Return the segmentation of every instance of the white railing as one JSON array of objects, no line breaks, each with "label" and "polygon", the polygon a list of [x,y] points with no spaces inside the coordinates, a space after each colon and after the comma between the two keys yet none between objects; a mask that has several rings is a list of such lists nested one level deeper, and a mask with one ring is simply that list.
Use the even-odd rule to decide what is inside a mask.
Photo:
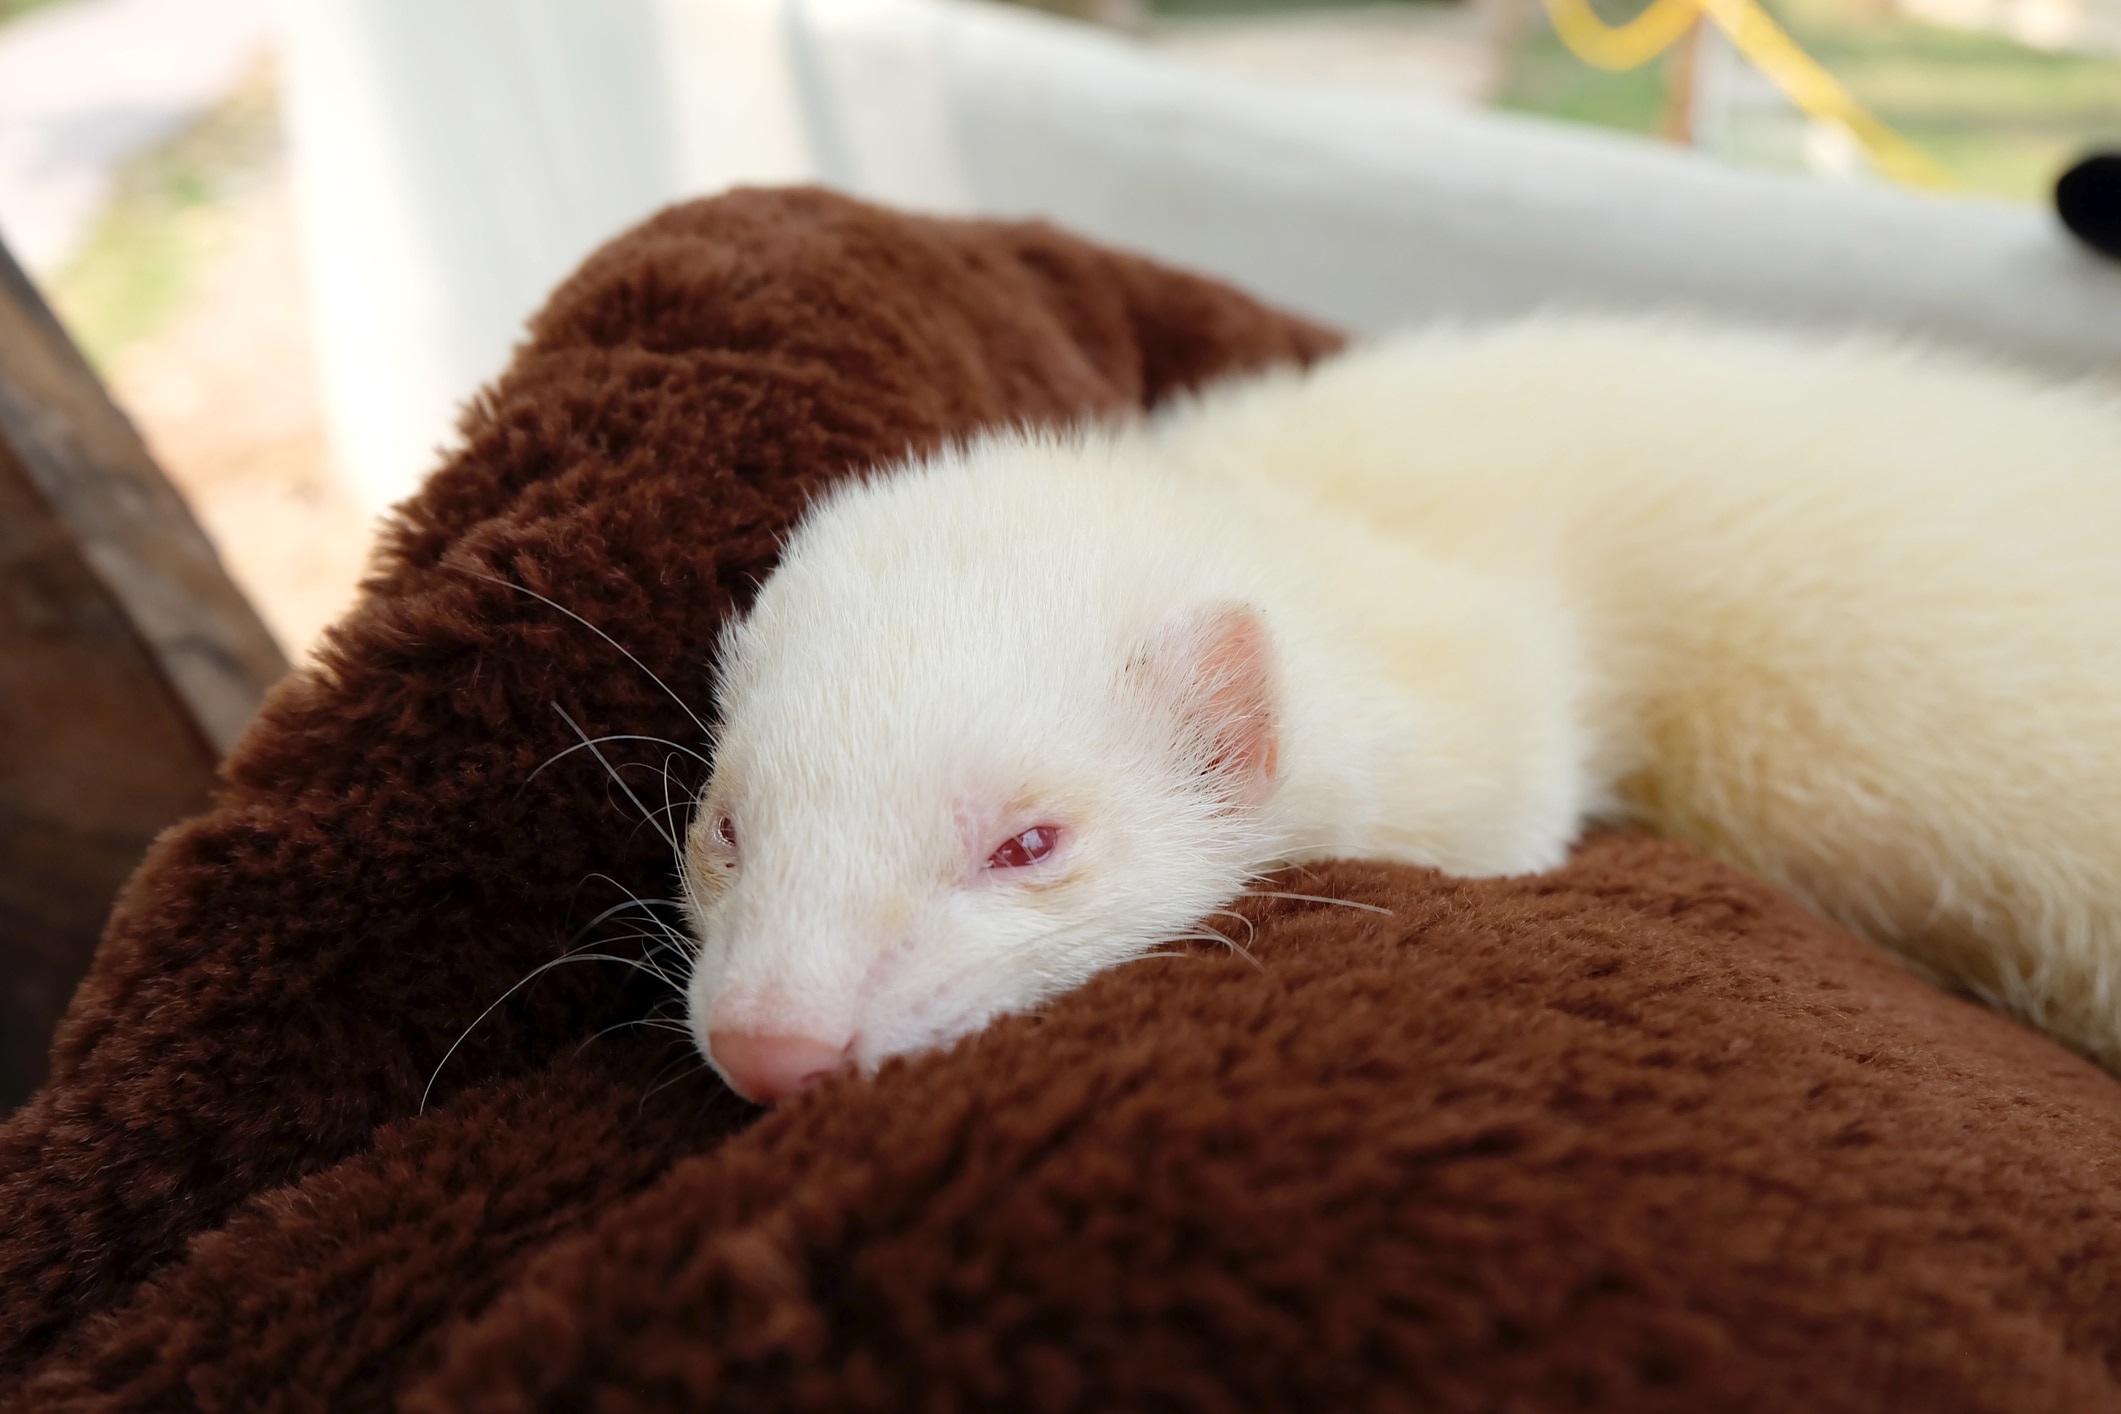
[{"label": "white railing", "polygon": [[1606,307],[1689,306],[1772,320],[1913,330],[2067,373],[2121,374],[2121,270],[2077,249],[2043,210],[1735,171],[1653,143],[1420,101],[1308,91],[1192,69],[1123,36],[977,0],[292,0],[291,111],[331,418],[343,462],[372,504],[402,496],[434,461],[459,401],[496,372],[544,293],[596,244],[663,203],[745,182],[819,182],[922,211],[1045,216],[1083,234],[1230,279],[1268,299],[1364,332],[1440,315],[1490,316],[1557,302]]}]

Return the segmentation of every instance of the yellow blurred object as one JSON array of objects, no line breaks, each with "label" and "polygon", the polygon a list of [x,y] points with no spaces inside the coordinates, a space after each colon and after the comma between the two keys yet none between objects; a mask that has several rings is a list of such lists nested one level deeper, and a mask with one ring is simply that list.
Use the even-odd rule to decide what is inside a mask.
[{"label": "yellow blurred object", "polygon": [[1754,0],[1654,0],[1643,12],[1623,25],[1610,26],[1600,19],[1587,0],[1543,0],[1559,39],[1580,59],[1597,67],[1618,71],[1640,67],[1672,47],[1702,15],[1715,22],[1744,56],[1764,72],[1807,117],[1843,128],[1862,145],[1878,172],[1907,184],[1930,187],[1957,186],[1956,179],[1937,162],[1870,114],[1821,66],[1797,45]]}]

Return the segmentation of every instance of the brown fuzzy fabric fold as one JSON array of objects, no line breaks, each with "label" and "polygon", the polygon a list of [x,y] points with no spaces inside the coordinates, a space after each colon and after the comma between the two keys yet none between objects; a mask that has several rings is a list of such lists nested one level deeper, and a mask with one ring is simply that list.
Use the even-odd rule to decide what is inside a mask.
[{"label": "brown fuzzy fabric fold", "polygon": [[[365,600],[314,666],[281,686],[229,767],[221,808],[164,836],[129,888],[55,1047],[51,1082],[0,1134],[0,1404],[24,1408],[786,1409],[2121,1410],[2121,1087],[2060,1048],[1926,984],[1765,888],[1673,846],[1606,836],[1548,877],[1468,882],[1362,862],[1306,871],[1299,891],[1387,906],[1392,917],[1288,899],[1249,902],[1258,963],[1205,951],[1116,970],[1050,1008],[862,1081],[844,1078],[770,1116],[735,1101],[655,1019],[667,989],[618,965],[582,960],[509,988],[574,947],[638,958],[639,910],[592,922],[613,904],[672,892],[668,829],[682,828],[716,627],[771,567],[779,533],[828,480],[999,421],[1052,422],[1139,407],[1228,372],[1329,352],[1336,338],[1220,287],[1033,226],[915,219],[800,190],[741,193],[668,211],[600,252],[552,298],[506,376],[466,415],[463,446],[391,528]],[[577,741],[571,722],[605,744],[642,813]]]}]

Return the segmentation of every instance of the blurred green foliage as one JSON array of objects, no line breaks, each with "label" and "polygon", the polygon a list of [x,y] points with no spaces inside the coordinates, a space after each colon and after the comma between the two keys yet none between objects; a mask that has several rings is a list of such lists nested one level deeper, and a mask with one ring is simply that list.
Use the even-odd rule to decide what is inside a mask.
[{"label": "blurred green foliage", "polygon": [[180,308],[204,265],[223,245],[228,233],[226,200],[267,171],[280,139],[275,92],[268,74],[261,72],[175,139],[132,160],[120,172],[112,196],[84,247],[51,283],[49,294],[55,309],[92,362],[104,371],[127,346],[159,331]]},{"label": "blurred green foliage", "polygon": [[[1871,111],[1950,169],[1971,192],[2017,200],[2045,201],[2059,172],[2090,149],[2121,149],[2121,56],[2042,52],[2003,37],[1944,28],[1898,14],[1889,0],[1766,0],[1768,10]],[[1506,68],[1495,102],[1503,108],[1643,134],[1659,133],[1667,113],[1672,67],[1665,59],[1620,75],[1592,68],[1571,55],[1536,18]],[[1354,8],[1363,0],[1150,0],[1153,14],[1170,17],[1239,16]],[[1648,0],[1592,0],[1593,6],[1609,23],[1622,23],[1643,9]],[[1748,160],[1779,151],[1795,162],[1803,143],[1792,141],[1744,144]],[[1425,9],[1438,0],[1382,0],[1388,4]]]},{"label": "blurred green foliage", "polygon": [[2093,146],[2121,147],[2121,57],[2041,52],[2000,37],[1951,30],[1905,19],[1864,20],[1858,13],[1822,0],[1786,0],[1776,8],[1796,38],[1885,120],[1941,161],[1975,191],[2016,199],[2046,199],[2059,172]]},{"label": "blurred green foliage", "polygon": [[67,3],[67,0],[0,0],[0,24],[27,14],[56,4]]},{"label": "blurred green foliage", "polygon": [[1667,64],[1664,59],[1628,72],[1616,73],[1587,65],[1566,49],[1556,35],[1542,24],[1530,27],[1522,47],[1509,62],[1496,103],[1503,108],[1643,134],[1656,134],[1668,102]]},{"label": "blurred green foliage", "polygon": [[[2017,200],[2045,201],[2060,171],[2089,149],[2121,146],[2121,57],[2041,52],[1998,36],[1942,28],[1851,0],[1769,0],[1768,7],[1800,44],[1874,113],[1951,170],[1971,192]],[[1504,107],[1642,133],[1657,132],[1666,106],[1670,67],[1663,61],[1626,74],[1609,74],[1580,63],[1544,27],[1535,27],[1510,67],[1498,102]],[[1624,19],[1636,9],[1601,0],[1597,8],[1611,20]]]}]

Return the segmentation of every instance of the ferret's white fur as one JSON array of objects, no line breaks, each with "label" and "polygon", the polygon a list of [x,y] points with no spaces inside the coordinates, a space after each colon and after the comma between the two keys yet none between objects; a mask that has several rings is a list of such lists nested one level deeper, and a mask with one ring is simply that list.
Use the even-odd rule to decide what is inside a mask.
[{"label": "ferret's white fur", "polygon": [[[1152,421],[1065,437],[1005,434],[839,490],[804,519],[752,611],[724,641],[716,765],[686,851],[700,952],[690,994],[693,1028],[822,1037],[864,1064],[945,1042],[1188,932],[1274,864],[1345,855],[1399,859],[1474,876],[1554,867],[1590,818],[1627,818],[1730,859],[2101,1060],[2121,1068],[2121,406],[2089,388],[2055,388],[1908,348],[1661,323],[1548,318],[1482,331],[1427,331],[1210,392]],[[1258,612],[1271,640],[1279,765],[1264,804],[1239,809],[1207,787],[1168,681],[1144,670],[1200,615],[1234,603]],[[1067,829],[1061,857],[1033,870],[981,871],[991,843],[1049,817]],[[706,834],[726,814],[739,847],[718,852]]]}]

